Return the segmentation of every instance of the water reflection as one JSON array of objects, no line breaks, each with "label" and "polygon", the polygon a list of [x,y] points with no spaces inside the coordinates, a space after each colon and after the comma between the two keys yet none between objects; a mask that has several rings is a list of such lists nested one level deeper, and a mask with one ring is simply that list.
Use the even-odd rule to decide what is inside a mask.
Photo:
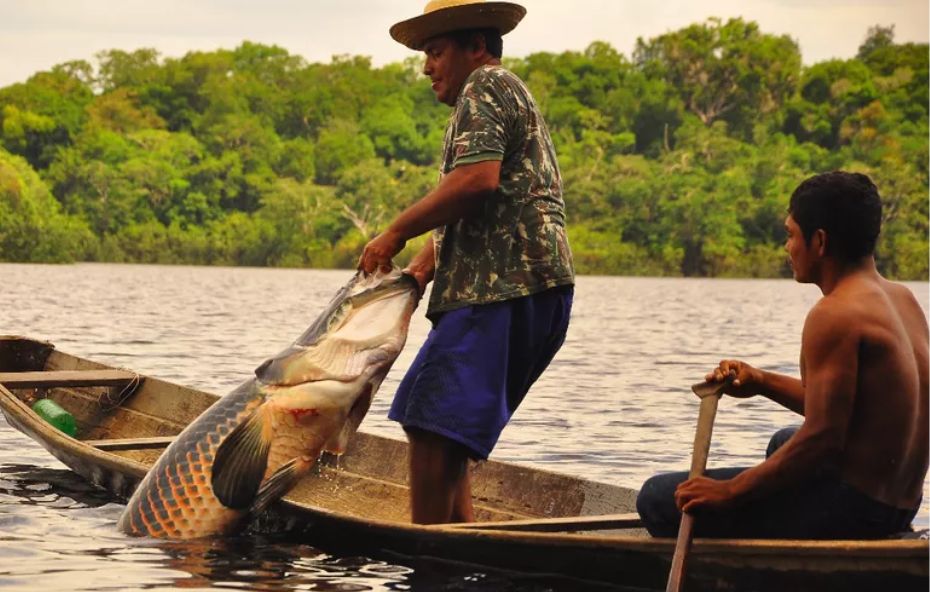
[{"label": "water reflection", "polygon": [[14,496],[19,504],[52,505],[58,508],[97,507],[113,502],[112,496],[103,490],[89,483],[69,469],[59,469],[20,464],[0,464],[0,495]]},{"label": "water reflection", "polygon": [[[213,587],[243,587],[247,589],[268,592],[280,592],[301,589],[328,590],[370,590],[374,587],[362,568],[369,566],[370,560],[356,557],[342,558],[331,557],[311,547],[262,536],[254,536],[190,541],[158,541],[154,546],[163,552],[165,559],[159,562],[164,566],[184,573],[172,581],[174,587],[188,589]],[[387,573],[382,573],[375,580],[380,586],[387,583]],[[396,577],[402,581],[405,572],[400,572]]]},{"label": "water reflection", "polygon": [[[256,534],[189,541],[169,541],[124,536],[116,531],[116,522],[124,506],[68,469],[9,463],[0,466],[0,588],[14,590],[139,590],[173,588],[189,590],[224,588],[274,592],[305,590],[336,592],[383,590],[433,591],[438,590],[492,590],[516,592],[622,590],[621,588],[547,576],[539,577],[433,560],[392,555],[385,558],[330,554],[294,539],[294,535],[274,536]],[[0,418],[0,435],[7,437],[11,430]]]}]

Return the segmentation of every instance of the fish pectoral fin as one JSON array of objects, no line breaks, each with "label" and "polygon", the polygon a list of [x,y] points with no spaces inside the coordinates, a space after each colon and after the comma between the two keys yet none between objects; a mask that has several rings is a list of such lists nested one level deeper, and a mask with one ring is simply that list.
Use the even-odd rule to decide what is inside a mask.
[{"label": "fish pectoral fin", "polygon": [[212,473],[212,485],[214,494],[223,505],[238,510],[248,509],[255,498],[267,468],[268,457],[271,444],[270,438],[265,437],[265,424],[263,408],[259,407],[248,419],[233,430],[220,445],[215,455]]},{"label": "fish pectoral fin", "polygon": [[285,495],[303,476],[307,474],[314,463],[300,458],[295,458],[285,463],[272,474],[260,487],[250,509],[251,513],[258,514],[264,511],[271,503]]},{"label": "fish pectoral fin", "polygon": [[352,437],[356,432],[360,424],[364,418],[371,404],[373,396],[376,386],[368,384],[365,389],[359,396],[355,403],[350,410],[342,428],[327,441],[324,447],[324,451],[339,455],[345,452]]}]

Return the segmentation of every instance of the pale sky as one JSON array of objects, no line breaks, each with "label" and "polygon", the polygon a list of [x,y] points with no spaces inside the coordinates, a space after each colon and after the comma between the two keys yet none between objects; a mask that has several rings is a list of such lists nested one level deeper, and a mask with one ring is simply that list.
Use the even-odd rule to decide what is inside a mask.
[{"label": "pale sky", "polygon": [[[94,53],[106,49],[132,50],[152,46],[164,57],[179,57],[191,50],[232,49],[245,40],[279,46],[312,62],[328,62],[336,54],[367,55],[379,66],[414,54],[388,37],[388,28],[395,22],[420,13],[427,0],[0,0],[0,87],[25,80],[33,73],[70,60],[83,59],[93,62]],[[789,35],[799,43],[805,64],[835,57],[853,57],[871,25],[895,26],[897,42],[928,42],[928,0],[677,0],[524,0],[528,14],[517,29],[505,37],[505,56],[520,57],[539,51],[583,50],[593,40],[605,41],[629,57],[638,36],[647,39],[712,17],[740,17],[758,22],[763,32]]]}]

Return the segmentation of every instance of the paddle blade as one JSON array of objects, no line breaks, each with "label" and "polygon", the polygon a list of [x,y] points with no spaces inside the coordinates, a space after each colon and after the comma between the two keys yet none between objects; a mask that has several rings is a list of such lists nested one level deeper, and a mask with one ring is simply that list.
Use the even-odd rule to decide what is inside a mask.
[{"label": "paddle blade", "polygon": [[683,513],[672,561],[666,588],[666,592],[681,592],[684,588],[684,583],[686,575],[687,561],[693,537],[693,528],[694,520],[692,515]]}]

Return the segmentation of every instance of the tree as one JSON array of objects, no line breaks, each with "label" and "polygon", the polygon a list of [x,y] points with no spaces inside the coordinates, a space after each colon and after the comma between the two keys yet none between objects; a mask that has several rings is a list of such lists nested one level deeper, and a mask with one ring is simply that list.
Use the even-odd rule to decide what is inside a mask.
[{"label": "tree", "polygon": [[677,88],[686,107],[707,126],[719,120],[726,121],[734,132],[748,138],[754,124],[774,114],[795,91],[800,73],[801,59],[797,44],[786,36],[774,36],[761,33],[757,24],[737,18],[724,23],[719,19],[710,19],[705,23],[662,35],[647,42],[638,39],[633,61],[650,75],[664,78],[672,87]]},{"label": "tree", "polygon": [[407,95],[393,95],[383,98],[365,111],[360,122],[362,130],[371,140],[377,155],[388,161],[398,159],[420,164],[429,163],[432,157],[432,149],[418,133],[416,122],[411,114],[413,110],[413,102]]},{"label": "tree", "polygon": [[841,144],[840,129],[845,119],[877,98],[877,93],[870,70],[862,63],[856,60],[830,60],[813,65],[804,71],[801,82],[799,95],[787,106],[784,129],[802,141],[812,141],[828,148],[836,148]]},{"label": "tree", "polygon": [[894,25],[886,27],[876,25],[869,28],[866,38],[857,51],[857,59],[865,61],[876,51],[882,49],[890,47],[894,44]]},{"label": "tree", "polygon": [[63,262],[92,257],[95,251],[95,240],[85,223],[73,217],[62,215],[60,207],[37,174],[24,159],[0,149],[0,261]]},{"label": "tree", "polygon": [[98,96],[87,108],[90,124],[119,133],[127,133],[145,129],[161,129],[165,128],[165,123],[154,111],[151,107],[141,106],[134,91],[127,88],[120,88],[111,92]]},{"label": "tree", "polygon": [[[245,41],[237,48],[190,52],[179,58],[161,59],[154,50],[100,52],[97,72],[87,61],[70,61],[0,90],[0,257],[17,260],[98,259],[111,261],[267,265],[355,266],[360,249],[391,217],[432,189],[450,109],[436,100],[418,57],[376,68],[365,56],[337,56],[327,63],[309,63],[279,47]],[[866,172],[877,182],[887,209],[877,260],[883,272],[901,278],[927,278],[929,148],[927,44],[895,43],[893,27],[871,27],[856,58],[824,61],[802,68],[797,45],[789,37],[766,34],[750,21],[712,19],[638,43],[631,59],[600,40],[580,51],[544,52],[504,60],[530,87],[547,122],[558,153],[572,244],[579,272],[668,275],[781,276],[787,272],[781,249],[786,202],[796,184],[815,173],[839,168]],[[401,263],[428,238],[419,237],[398,258]]]},{"label": "tree", "polygon": [[18,83],[0,90],[0,133],[3,147],[13,153],[24,157],[36,170],[43,170],[50,165],[59,149],[68,146],[80,132],[86,121],[85,107],[93,100],[92,90],[86,84],[67,69],[57,69],[50,72],[37,73],[24,83]]},{"label": "tree", "polygon": [[360,127],[355,121],[344,119],[337,119],[327,125],[320,133],[316,146],[316,181],[322,184],[335,184],[340,171],[361,162],[369,160],[375,157],[375,150],[372,141],[362,133]]},{"label": "tree", "polygon": [[383,229],[385,223],[404,208],[424,195],[432,185],[431,173],[422,168],[400,163],[387,167],[375,159],[368,159],[345,169],[340,175],[337,183],[335,196],[340,203],[340,209],[343,217],[355,227],[363,238],[370,239]]},{"label": "tree", "polygon": [[292,179],[280,179],[263,198],[262,206],[256,215],[258,219],[265,221],[275,229],[269,263],[288,266],[327,266],[331,261],[325,256],[331,247],[330,240],[334,235],[334,230],[340,226],[344,227],[331,188],[318,186],[310,182],[298,182]]},{"label": "tree", "polygon": [[96,56],[98,63],[98,74],[96,81],[98,88],[105,92],[120,88],[141,88],[151,83],[158,75],[160,67],[159,62],[159,54],[154,48],[144,48],[129,52],[118,50],[107,50],[98,52]]}]

